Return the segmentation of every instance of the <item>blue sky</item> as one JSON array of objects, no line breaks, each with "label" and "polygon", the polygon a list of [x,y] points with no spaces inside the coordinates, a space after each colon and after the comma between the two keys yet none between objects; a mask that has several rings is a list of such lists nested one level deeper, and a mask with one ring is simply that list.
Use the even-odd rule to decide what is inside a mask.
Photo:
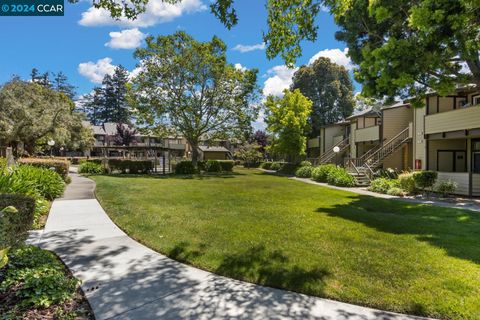
[{"label": "blue sky", "polygon": [[[111,72],[115,65],[121,64],[132,72],[137,62],[133,57],[134,47],[141,43],[144,35],[166,35],[181,29],[192,35],[197,39],[207,41],[215,34],[225,41],[228,47],[228,61],[243,67],[259,69],[259,86],[267,93],[277,94],[289,84],[293,71],[285,68],[281,59],[267,60],[262,44],[262,31],[266,30],[266,16],[265,1],[253,0],[237,0],[236,5],[240,23],[231,30],[225,29],[210,12],[208,6],[208,0],[186,0],[180,5],[173,6],[163,4],[161,0],[152,0],[146,13],[136,21],[112,21],[105,12],[91,8],[91,2],[83,0],[74,5],[66,4],[65,17],[0,17],[1,42],[0,65],[0,83],[7,81],[14,73],[26,79],[32,68],[36,67],[41,71],[64,72],[77,88],[78,94],[89,93],[106,72]],[[306,42],[303,46],[303,56],[298,60],[298,65],[305,64],[315,55],[324,55],[350,68],[349,60],[345,55],[345,45],[334,38],[336,27],[331,16],[325,12],[321,12],[318,19],[319,37],[315,43]],[[356,83],[356,90],[361,88]]]}]

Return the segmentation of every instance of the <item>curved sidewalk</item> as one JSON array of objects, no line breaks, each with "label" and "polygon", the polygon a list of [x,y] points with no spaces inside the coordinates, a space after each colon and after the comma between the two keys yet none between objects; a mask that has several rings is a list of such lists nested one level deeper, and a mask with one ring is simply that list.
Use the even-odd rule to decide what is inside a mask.
[{"label": "curved sidewalk", "polygon": [[387,312],[281,290],[264,287],[223,277],[177,262],[151,250],[130,238],[110,220],[94,196],[95,183],[91,180],[72,173],[72,183],[68,186],[63,198],[54,201],[50,213],[40,244],[42,248],[55,251],[70,269],[76,277],[82,280],[82,287],[89,301],[97,319],[275,319],[368,320],[372,319],[395,320],[418,319],[422,318]]}]

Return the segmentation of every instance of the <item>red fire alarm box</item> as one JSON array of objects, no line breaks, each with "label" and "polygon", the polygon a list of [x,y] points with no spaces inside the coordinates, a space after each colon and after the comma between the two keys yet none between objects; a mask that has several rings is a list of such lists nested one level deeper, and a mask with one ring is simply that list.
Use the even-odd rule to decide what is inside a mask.
[{"label": "red fire alarm box", "polygon": [[422,168],[422,160],[420,159],[416,159],[415,162],[415,169],[417,170],[421,170]]}]

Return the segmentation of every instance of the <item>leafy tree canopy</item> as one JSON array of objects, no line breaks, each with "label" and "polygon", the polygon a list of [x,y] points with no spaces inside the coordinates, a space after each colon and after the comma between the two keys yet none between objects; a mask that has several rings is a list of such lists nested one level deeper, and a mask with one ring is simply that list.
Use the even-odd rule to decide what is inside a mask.
[{"label": "leafy tree canopy", "polygon": [[318,135],[322,125],[334,123],[344,119],[352,114],[354,108],[353,91],[353,85],[347,70],[342,66],[333,63],[327,58],[321,57],[309,65],[300,67],[295,73],[293,78],[292,89],[298,89],[313,102],[312,112],[309,117],[309,130],[308,134],[313,137]]},{"label": "leafy tree canopy", "polygon": [[66,95],[34,82],[25,82],[16,78],[0,87],[0,127],[0,140],[4,144],[15,148],[22,142],[26,151],[31,154],[38,144],[46,143],[47,139],[52,138],[60,145],[74,144],[80,148],[88,146],[93,135],[92,131],[84,131],[82,124],[83,115],[73,112],[75,106],[70,98]]},{"label": "leafy tree canopy", "polygon": [[271,96],[268,97],[265,103],[267,130],[275,136],[271,148],[274,153],[286,155],[289,161],[293,161],[297,160],[299,156],[305,155],[305,152],[307,139],[305,135],[305,131],[308,125],[308,118],[312,109],[312,102],[297,89],[293,91],[285,90],[282,98]]},{"label": "leafy tree canopy", "polygon": [[[272,58],[280,55],[288,65],[293,65],[302,52],[301,45],[303,40],[316,41],[318,26],[315,19],[322,7],[330,11],[341,30],[335,36],[348,45],[351,58],[358,68],[355,73],[356,79],[364,85],[363,93],[367,96],[384,97],[382,96],[421,97],[429,89],[434,89],[443,94],[450,92],[455,85],[470,83],[480,85],[480,6],[477,0],[401,0],[397,1],[385,0],[267,0],[268,22],[268,29],[264,35],[264,40],[267,46],[267,57]],[[113,17],[125,16],[133,19],[141,11],[149,0],[132,0],[127,4],[113,0],[95,1],[94,6],[109,9]],[[215,0],[211,5],[211,11],[228,28],[233,27],[238,21],[234,0]],[[175,3],[183,0],[164,0],[166,2]]]},{"label": "leafy tree canopy", "polygon": [[251,122],[257,117],[258,109],[255,104],[257,90],[256,81],[257,70],[240,70],[226,62],[226,45],[218,38],[214,36],[210,42],[199,42],[184,32],[177,32],[170,36],[147,37],[146,47],[137,49],[135,55],[140,61],[141,71],[131,84],[131,98],[138,112],[138,122],[146,126],[155,127],[165,125],[172,127],[184,136],[192,147],[192,159],[195,164],[198,156],[197,149],[200,140],[209,140],[219,138],[241,138],[251,131]]}]

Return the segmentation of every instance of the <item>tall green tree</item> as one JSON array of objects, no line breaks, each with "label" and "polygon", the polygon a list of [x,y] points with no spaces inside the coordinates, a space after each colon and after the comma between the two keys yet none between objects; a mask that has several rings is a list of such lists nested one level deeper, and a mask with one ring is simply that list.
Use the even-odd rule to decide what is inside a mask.
[{"label": "tall green tree", "polygon": [[312,112],[309,117],[309,129],[307,134],[312,137],[317,136],[322,125],[334,123],[344,119],[352,114],[354,108],[353,91],[353,85],[347,70],[343,67],[331,62],[329,58],[320,57],[311,64],[299,68],[294,74],[291,89],[299,89],[303,95],[309,98],[313,102]]},{"label": "tall green tree", "polygon": [[16,152],[16,147],[23,143],[25,151],[32,155],[36,147],[50,137],[60,140],[62,136],[67,140],[71,141],[83,138],[89,139],[85,133],[77,134],[82,126],[82,115],[74,112],[75,104],[64,94],[56,91],[34,82],[30,82],[22,81],[16,78],[0,87],[0,115],[0,141],[6,145],[12,146]]},{"label": "tall green tree", "polygon": [[112,75],[106,74],[103,79],[101,87],[95,87],[92,93],[83,97],[82,106],[85,110],[90,121],[94,124],[101,124],[106,122],[123,123],[131,123],[131,108],[127,100],[128,72],[123,66],[117,66]]},{"label": "tall green tree", "polygon": [[146,47],[137,49],[135,55],[143,69],[133,81],[131,95],[138,113],[139,122],[153,127],[161,125],[171,126],[185,137],[192,148],[192,160],[196,164],[198,157],[198,148],[200,140],[210,140],[220,137],[240,138],[251,132],[251,122],[257,117],[258,109],[253,103],[256,97],[256,78],[257,70],[239,70],[226,61],[226,45],[218,38],[214,36],[210,42],[199,42],[184,32],[177,32],[170,36],[147,37]]},{"label": "tall green tree", "polygon": [[61,71],[57,72],[59,73],[53,74],[52,89],[53,89],[58,92],[64,93],[66,95],[72,100],[75,98],[76,93],[75,88],[76,90],[76,87],[68,82],[68,77]]},{"label": "tall green tree", "polygon": [[308,125],[308,119],[312,110],[313,103],[297,89],[293,91],[285,90],[283,98],[271,96],[267,97],[265,104],[267,129],[273,136],[273,142],[270,149],[275,153],[285,155],[289,161],[295,161],[299,159],[299,156],[305,155],[306,145],[307,139],[305,135],[305,131]]}]

